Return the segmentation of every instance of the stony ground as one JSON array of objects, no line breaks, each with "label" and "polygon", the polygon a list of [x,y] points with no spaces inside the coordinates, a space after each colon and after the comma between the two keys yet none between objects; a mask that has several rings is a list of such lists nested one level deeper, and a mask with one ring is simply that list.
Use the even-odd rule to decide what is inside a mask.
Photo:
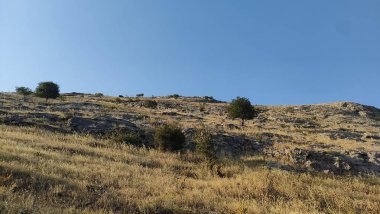
[{"label": "stony ground", "polygon": [[[195,97],[188,97],[170,98],[166,97],[146,98],[133,98],[97,97],[93,95],[77,94],[68,94],[57,100],[51,100],[47,103],[42,99],[31,97],[26,98],[10,93],[1,93],[0,98],[0,124],[19,126],[31,126],[62,133],[88,133],[98,136],[121,127],[136,130],[151,130],[163,123],[174,122],[179,124],[187,135],[187,149],[192,150],[194,146],[191,138],[195,129],[203,124],[210,128],[214,133],[219,155],[223,157],[239,158],[248,154],[262,155],[269,160],[268,167],[277,168],[288,171],[317,171],[336,174],[351,174],[380,175],[380,110],[374,107],[346,102],[312,105],[290,106],[256,106],[258,114],[255,119],[247,121],[243,128],[238,120],[227,119],[225,109],[228,104],[210,99]],[[156,109],[152,109],[143,107],[144,100],[155,100],[159,103]]]},{"label": "stony ground", "polygon": [[[45,100],[32,97],[25,98],[11,93],[1,93],[0,98],[0,213],[380,213],[380,187],[379,164],[380,142],[380,110],[375,108],[353,103],[338,103],[297,106],[256,106],[258,113],[256,118],[247,122],[242,128],[239,120],[231,120],[226,117],[225,109],[228,104],[210,99],[191,97],[170,98],[166,97],[139,98],[96,97],[92,95],[68,94],[57,100]],[[149,148],[149,137],[145,148],[114,143],[107,138],[107,133],[120,128],[151,134],[154,128],[164,123],[178,123],[187,135],[187,152],[181,153],[160,152]],[[219,157],[219,173],[210,170],[206,162],[195,153],[191,152],[194,148],[192,137],[196,128],[203,125],[211,129],[214,134]],[[143,101],[151,99],[158,101],[157,109],[143,108]]]}]

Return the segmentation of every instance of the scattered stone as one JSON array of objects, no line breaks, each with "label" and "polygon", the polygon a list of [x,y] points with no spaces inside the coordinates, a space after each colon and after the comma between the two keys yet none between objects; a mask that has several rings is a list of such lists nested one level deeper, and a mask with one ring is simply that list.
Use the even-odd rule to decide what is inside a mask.
[{"label": "scattered stone", "polygon": [[380,153],[375,153],[377,152],[370,153],[353,151],[346,154],[342,154],[337,152],[329,152],[311,151],[303,149],[286,149],[282,151],[272,151],[267,154],[270,156],[279,159],[288,161],[299,167],[304,170],[309,171],[316,171],[327,172],[335,174],[342,174],[346,173],[355,174],[371,174],[380,175]]}]

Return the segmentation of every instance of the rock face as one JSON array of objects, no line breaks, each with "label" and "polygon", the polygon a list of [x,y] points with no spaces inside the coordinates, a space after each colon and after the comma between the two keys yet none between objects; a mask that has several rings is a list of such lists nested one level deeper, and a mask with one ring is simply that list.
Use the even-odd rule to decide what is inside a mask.
[{"label": "rock face", "polygon": [[262,152],[264,148],[269,145],[262,142],[260,142],[252,138],[247,137],[221,134],[217,134],[215,137],[215,144],[217,151],[220,156],[232,156],[241,155],[249,153],[251,154],[254,153],[258,153]]},{"label": "rock face", "polygon": [[126,120],[109,117],[86,118],[81,117],[74,117],[70,119],[69,119],[67,123],[67,124],[71,131],[77,132],[95,134],[102,134],[110,132],[118,128],[125,128],[129,130],[132,130],[137,131],[138,129],[136,125]]},{"label": "rock face", "polygon": [[[236,156],[261,153],[267,147],[271,145],[270,142],[261,142],[249,137],[234,135],[228,135],[221,133],[215,133],[213,142],[218,156]],[[195,143],[193,140],[194,135],[196,131],[194,128],[190,128],[183,131],[185,135],[187,140],[185,146],[186,150],[195,151]]]},{"label": "rock face", "polygon": [[43,128],[52,131],[62,132],[66,133],[73,132],[95,134],[104,134],[112,131],[118,128],[125,128],[129,130],[136,131],[140,129],[134,124],[125,119],[118,119],[116,118],[103,116],[103,117],[90,118],[75,116],[67,120],[58,116],[54,114],[44,113],[26,113],[24,114],[6,114],[0,115],[0,124],[20,126],[31,126]]}]

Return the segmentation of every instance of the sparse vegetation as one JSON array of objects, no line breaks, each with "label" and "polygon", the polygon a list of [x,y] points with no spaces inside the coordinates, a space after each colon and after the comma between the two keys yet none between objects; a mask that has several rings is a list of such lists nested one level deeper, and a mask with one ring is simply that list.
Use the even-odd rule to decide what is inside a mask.
[{"label": "sparse vegetation", "polygon": [[204,96],[204,99],[209,100],[215,100],[213,96]]},{"label": "sparse vegetation", "polygon": [[93,95],[96,97],[104,97],[104,94],[102,93],[98,93],[100,92],[96,93]]},{"label": "sparse vegetation", "polygon": [[196,145],[196,149],[197,153],[206,158],[208,162],[215,162],[217,158],[214,144],[213,140],[213,136],[210,130],[208,130],[204,125],[200,128],[198,128],[195,134],[194,139]]},{"label": "sparse vegetation", "polygon": [[204,112],[206,109],[206,107],[204,103],[202,103],[199,108],[200,113],[201,112]]},{"label": "sparse vegetation", "polygon": [[24,102],[26,98],[26,97],[32,94],[33,94],[33,92],[30,88],[26,87],[16,87],[16,93],[23,96]]},{"label": "sparse vegetation", "polygon": [[255,113],[255,111],[253,107],[248,99],[243,97],[238,97],[235,99],[233,99],[229,106],[227,108],[227,112],[229,117],[233,119],[238,118],[240,118],[242,122],[241,125],[244,126],[244,121],[248,119],[252,119],[254,117]]},{"label": "sparse vegetation", "polygon": [[177,99],[181,96],[177,94],[171,94],[173,95],[168,95],[168,98],[172,98]]},{"label": "sparse vegetation", "polygon": [[58,98],[60,94],[58,93],[60,92],[59,87],[56,83],[52,82],[42,82],[40,83],[39,83],[36,89],[34,94],[38,97],[45,98],[47,102],[48,99],[54,99]]},{"label": "sparse vegetation", "polygon": [[142,138],[146,137],[141,133],[136,132],[126,129],[117,129],[110,134],[110,139],[113,143],[122,144],[127,144],[136,146],[140,146],[144,145],[144,139]]},{"label": "sparse vegetation", "polygon": [[147,108],[151,108],[153,109],[157,107],[158,103],[154,100],[145,100],[143,104],[144,107]]},{"label": "sparse vegetation", "polygon": [[156,129],[154,137],[154,141],[158,149],[162,151],[178,151],[182,149],[184,145],[185,141],[185,137],[182,131],[178,126],[171,124],[166,124],[162,126],[161,126]]},{"label": "sparse vegetation", "polygon": [[[237,127],[238,122],[224,116],[227,103],[205,102],[201,97],[183,97],[177,100],[165,97],[154,98],[160,103],[160,108],[152,109],[141,108],[141,104],[149,98],[127,100],[121,105],[115,105],[115,97],[106,96],[101,98],[80,95],[66,96],[66,102],[52,100],[50,106],[36,105],[33,98],[20,103],[19,97],[11,93],[0,93],[0,100],[3,104],[0,110],[0,147],[0,213],[211,213],[379,213],[380,180],[378,174],[364,173],[359,176],[354,175],[355,165],[343,174],[315,170],[312,166],[321,164],[312,160],[310,168],[298,168],[304,165],[292,164],[295,159],[309,156],[293,156],[286,152],[296,149],[302,155],[302,151],[313,151],[321,159],[332,159],[337,153],[356,160],[356,154],[369,158],[361,167],[375,166],[374,158],[380,150],[378,143],[379,126],[377,127],[380,110],[352,103],[337,103],[318,105],[292,106],[256,106],[255,110],[259,112],[254,123],[246,123],[244,127]],[[150,133],[151,129],[173,122],[178,123],[177,128],[188,136],[193,136],[195,143],[189,138],[184,149],[174,150],[182,152],[164,152],[154,148],[154,133]],[[115,136],[95,135],[62,129],[67,126],[75,128],[79,126],[97,131],[111,127]],[[218,161],[209,161],[208,154],[210,142],[218,149]],[[203,123],[206,129],[201,136],[199,130],[193,129]],[[128,122],[144,125],[135,128],[144,132],[136,131]],[[255,154],[241,154],[250,147]],[[343,156],[339,156],[339,165],[344,165]],[[204,107],[206,114],[199,112],[200,105]],[[172,151],[167,143],[165,151]],[[15,126],[32,126],[28,128]],[[204,150],[198,145],[204,145]]]},{"label": "sparse vegetation", "polygon": [[32,128],[20,128],[0,125],[0,213],[178,213],[335,213],[380,213],[380,181],[378,177],[367,178],[363,177],[344,177],[281,171],[283,170],[269,170],[261,164],[265,161],[260,157],[248,157],[236,163],[225,163],[222,171],[227,177],[222,178],[210,174],[208,168],[199,163],[193,154],[164,153],[149,149],[109,144],[107,140],[100,140],[93,137],[52,133]]},{"label": "sparse vegetation", "polygon": [[63,118],[64,120],[68,120],[74,117],[75,117],[75,111],[71,110],[63,113]]}]

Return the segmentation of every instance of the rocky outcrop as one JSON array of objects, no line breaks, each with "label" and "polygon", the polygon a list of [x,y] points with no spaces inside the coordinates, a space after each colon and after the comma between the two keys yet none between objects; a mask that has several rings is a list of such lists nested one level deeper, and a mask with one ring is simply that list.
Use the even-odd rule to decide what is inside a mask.
[{"label": "rocky outcrop", "polygon": [[66,121],[66,119],[54,114],[44,113],[26,113],[22,114],[0,114],[0,124],[19,126],[30,126],[43,128],[51,131],[55,131],[67,133],[72,132],[95,134],[104,134],[112,131],[118,128],[124,128],[135,131],[139,130],[137,126],[133,123],[125,119],[119,119],[112,117],[107,117],[105,116],[101,117],[89,118],[77,116],[72,117]]},{"label": "rocky outcrop", "polygon": [[[233,135],[229,135],[221,133],[214,133],[214,137],[213,142],[218,156],[222,157],[223,156],[237,156],[249,154],[254,154],[261,153],[267,147],[271,145],[271,142],[257,141],[256,139],[244,136]],[[188,150],[195,151],[195,143],[193,140],[194,135],[196,131],[194,128],[189,128],[183,131],[187,139],[184,147]]]},{"label": "rocky outcrop", "polygon": [[120,128],[136,131],[138,130],[138,127],[134,124],[126,120],[122,119],[118,119],[111,117],[104,117],[90,118],[76,117],[72,117],[74,118],[69,119],[67,123],[67,125],[71,131],[84,133],[97,134],[104,134]]},{"label": "rocky outcrop", "polygon": [[295,168],[302,171],[317,171],[326,173],[341,174],[347,173],[352,174],[371,174],[380,175],[380,152],[365,152],[351,151],[344,153],[333,152],[319,151],[313,151],[302,149],[296,149],[292,150],[287,149],[279,151],[270,151],[265,154],[269,156],[280,160],[285,161],[292,163]]}]

